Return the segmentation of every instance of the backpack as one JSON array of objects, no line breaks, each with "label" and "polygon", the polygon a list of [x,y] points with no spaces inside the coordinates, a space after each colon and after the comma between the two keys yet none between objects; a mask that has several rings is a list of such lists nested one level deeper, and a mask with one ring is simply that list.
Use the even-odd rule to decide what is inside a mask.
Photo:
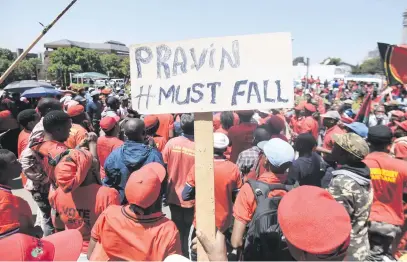
[{"label": "backpack", "polygon": [[277,220],[277,209],[282,197],[278,196],[272,197],[268,197],[269,193],[274,190],[282,190],[289,191],[294,187],[292,186],[280,184],[268,184],[263,182],[249,179],[247,182],[252,188],[256,200],[257,206],[251,221],[248,225],[248,229],[245,242],[243,253],[244,260],[249,261],[292,261],[293,259],[289,251],[284,237]]}]

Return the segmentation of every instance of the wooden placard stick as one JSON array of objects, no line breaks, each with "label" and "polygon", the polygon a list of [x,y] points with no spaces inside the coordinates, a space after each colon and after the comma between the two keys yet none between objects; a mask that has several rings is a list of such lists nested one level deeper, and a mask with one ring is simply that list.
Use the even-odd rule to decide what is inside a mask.
[{"label": "wooden placard stick", "polygon": [[[204,233],[210,241],[215,241],[215,210],[214,187],[213,151],[213,114],[210,112],[205,112],[203,113],[195,113],[194,133],[195,139],[195,169],[196,191],[196,217],[197,229]],[[198,261],[207,261],[208,257],[199,243],[198,248]]]}]

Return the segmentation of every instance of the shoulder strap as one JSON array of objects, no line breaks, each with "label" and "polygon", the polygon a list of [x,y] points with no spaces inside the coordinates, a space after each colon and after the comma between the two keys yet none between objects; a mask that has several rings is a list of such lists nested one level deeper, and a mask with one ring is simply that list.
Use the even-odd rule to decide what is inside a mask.
[{"label": "shoulder strap", "polygon": [[48,155],[48,161],[49,165],[54,166],[52,167],[56,167],[58,163],[59,163],[62,158],[70,153],[70,149],[68,149],[63,152],[59,154],[54,158],[49,154]]},{"label": "shoulder strap", "polygon": [[250,178],[247,182],[251,187],[256,200],[256,203],[267,198],[269,193],[274,190],[284,190],[288,192],[289,191],[293,188],[293,186],[281,184],[268,184],[264,182],[251,179]]}]

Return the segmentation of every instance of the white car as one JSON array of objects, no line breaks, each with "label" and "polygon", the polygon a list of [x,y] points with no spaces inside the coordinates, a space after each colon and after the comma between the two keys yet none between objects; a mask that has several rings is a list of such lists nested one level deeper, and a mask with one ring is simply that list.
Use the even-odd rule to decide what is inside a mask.
[{"label": "white car", "polygon": [[112,79],[109,81],[109,85],[113,86],[114,84],[119,85],[124,84],[124,79]]}]

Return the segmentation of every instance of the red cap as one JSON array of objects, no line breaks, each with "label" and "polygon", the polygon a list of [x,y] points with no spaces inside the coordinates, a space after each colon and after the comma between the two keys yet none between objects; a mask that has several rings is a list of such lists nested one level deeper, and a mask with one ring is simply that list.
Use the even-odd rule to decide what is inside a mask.
[{"label": "red cap", "polygon": [[79,115],[85,111],[84,106],[77,104],[79,105],[75,105],[68,108],[67,113],[70,117],[74,117]]},{"label": "red cap", "polygon": [[113,117],[107,116],[103,118],[102,118],[100,122],[100,126],[104,131],[108,131],[114,128],[116,124],[119,120],[121,118],[117,117]]},{"label": "red cap", "polygon": [[270,126],[269,127],[277,133],[279,133],[284,129],[285,125],[284,121],[279,117],[275,115],[271,115],[267,121],[266,124]]},{"label": "red cap", "polygon": [[2,110],[4,111],[0,111],[0,119],[5,119],[10,117],[11,116],[11,112],[8,110]]},{"label": "red cap", "polygon": [[399,117],[403,117],[404,116],[404,112],[403,112],[399,110],[394,110],[390,112],[392,116],[393,115]]},{"label": "red cap", "polygon": [[75,229],[71,230],[66,230],[40,239],[27,235],[19,233],[0,239],[0,244],[2,248],[0,250],[0,257],[2,260],[15,261],[76,261],[79,257],[81,253],[83,241],[81,233],[78,230]]},{"label": "red cap", "polygon": [[299,104],[300,105],[298,105],[293,109],[300,111],[304,109],[304,106]]},{"label": "red cap", "polygon": [[313,254],[329,254],[345,243],[350,238],[351,226],[350,218],[345,208],[333,198],[331,194],[327,191],[318,187],[312,186],[301,186],[292,190],[285,195],[280,202],[278,210],[278,221],[285,237],[292,245],[301,250]]},{"label": "red cap", "polygon": [[158,117],[157,117],[153,115],[146,115],[145,117],[144,115],[144,120],[145,128],[148,129],[149,129],[155,126],[159,121]]},{"label": "red cap", "polygon": [[407,157],[407,143],[405,142],[396,142],[394,145],[394,153],[396,158],[401,159],[406,159]]},{"label": "red cap", "polygon": [[164,179],[166,174],[165,168],[161,164],[157,163],[151,163],[144,166],[140,169],[132,173],[129,178],[126,185],[125,190],[125,195],[129,203],[134,204],[142,208],[146,208],[151,206],[156,201],[159,196],[161,189],[161,183]]},{"label": "red cap", "polygon": [[102,90],[101,93],[107,95],[111,93],[113,91],[109,88],[106,88]]},{"label": "red cap", "polygon": [[311,112],[316,112],[316,108],[313,104],[307,103],[305,105],[305,109]]},{"label": "red cap", "polygon": [[396,125],[401,128],[405,131],[407,131],[407,120],[402,122],[395,121]]}]

